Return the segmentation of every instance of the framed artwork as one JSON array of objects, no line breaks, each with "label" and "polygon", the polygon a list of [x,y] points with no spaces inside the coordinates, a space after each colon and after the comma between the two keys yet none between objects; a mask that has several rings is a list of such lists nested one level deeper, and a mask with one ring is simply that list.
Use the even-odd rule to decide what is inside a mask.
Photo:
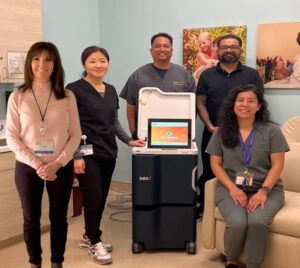
[{"label": "framed artwork", "polygon": [[183,64],[185,68],[191,72],[196,80],[197,81],[203,71],[211,66],[216,64],[217,60],[216,47],[216,42],[218,38],[224,35],[230,34],[234,34],[240,37],[242,41],[242,46],[243,52],[241,56],[241,62],[244,63],[245,62],[246,40],[246,26],[219,26],[221,27],[205,28],[188,28],[183,30]]},{"label": "framed artwork", "polygon": [[7,66],[8,78],[13,79],[23,79],[24,77],[24,66],[27,53],[26,51],[20,51],[12,50],[8,50],[7,53]]},{"label": "framed artwork", "polygon": [[257,39],[257,52],[256,67],[262,79],[263,79],[265,88],[280,88],[285,89],[294,88],[300,89],[300,22],[289,22],[285,23],[258,24]]}]

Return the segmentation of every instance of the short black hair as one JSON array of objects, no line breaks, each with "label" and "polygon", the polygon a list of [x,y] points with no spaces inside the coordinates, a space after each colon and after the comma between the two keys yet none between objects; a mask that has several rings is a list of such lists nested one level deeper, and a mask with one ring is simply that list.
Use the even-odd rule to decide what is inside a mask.
[{"label": "short black hair", "polygon": [[160,37],[164,37],[168,39],[169,39],[169,40],[172,46],[173,44],[173,39],[169,34],[162,32],[160,33],[158,33],[152,36],[151,39],[151,46],[152,46],[156,38]]},{"label": "short black hair", "polygon": [[240,48],[242,46],[242,42],[241,38],[236,35],[232,34],[228,34],[223,36],[222,36],[218,38],[217,43],[218,48],[219,46],[221,41],[227,39],[234,39],[238,41],[239,43]]}]

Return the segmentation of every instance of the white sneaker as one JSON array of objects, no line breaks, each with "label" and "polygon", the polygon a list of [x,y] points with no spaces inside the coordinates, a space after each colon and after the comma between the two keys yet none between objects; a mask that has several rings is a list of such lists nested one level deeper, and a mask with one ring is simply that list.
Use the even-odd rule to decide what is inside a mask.
[{"label": "white sneaker", "polygon": [[112,263],[112,259],[106,248],[103,243],[104,242],[100,242],[94,245],[90,245],[88,249],[88,253],[90,254],[94,261],[100,264],[107,264]]},{"label": "white sneaker", "polygon": [[[84,249],[88,249],[91,243],[91,240],[85,235],[83,235],[79,242],[79,248]],[[102,242],[106,248],[108,252],[112,252],[113,250],[113,246],[109,243],[107,243],[103,241]]]}]

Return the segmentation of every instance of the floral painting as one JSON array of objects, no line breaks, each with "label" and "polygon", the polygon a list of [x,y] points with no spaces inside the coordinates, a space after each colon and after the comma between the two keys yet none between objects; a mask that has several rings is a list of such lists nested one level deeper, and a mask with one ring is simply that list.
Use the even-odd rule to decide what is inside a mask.
[{"label": "floral painting", "polygon": [[191,28],[183,30],[183,64],[187,70],[189,70],[197,80],[203,70],[210,66],[214,66],[218,60],[217,61],[216,48],[216,42],[218,38],[224,35],[229,34],[234,34],[240,37],[243,43],[242,47],[243,51],[241,58],[241,62],[244,63],[245,62],[246,40],[246,26],[221,26],[223,27],[203,28]]},{"label": "floral painting", "polygon": [[286,23],[258,24],[257,41],[257,53],[256,66],[259,73],[264,82],[264,88],[281,88],[285,89],[292,88],[300,88],[300,22],[290,22]]}]

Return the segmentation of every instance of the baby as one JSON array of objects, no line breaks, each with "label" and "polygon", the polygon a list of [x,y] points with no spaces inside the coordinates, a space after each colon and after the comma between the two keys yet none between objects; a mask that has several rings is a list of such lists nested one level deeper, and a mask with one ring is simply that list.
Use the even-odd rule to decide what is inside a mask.
[{"label": "baby", "polygon": [[199,79],[199,78],[201,74],[204,70],[216,65],[218,62],[216,52],[214,48],[214,46],[211,34],[208,32],[203,32],[199,35],[198,40],[199,50],[196,57],[197,63],[196,61],[196,66],[194,74],[195,79]]}]

